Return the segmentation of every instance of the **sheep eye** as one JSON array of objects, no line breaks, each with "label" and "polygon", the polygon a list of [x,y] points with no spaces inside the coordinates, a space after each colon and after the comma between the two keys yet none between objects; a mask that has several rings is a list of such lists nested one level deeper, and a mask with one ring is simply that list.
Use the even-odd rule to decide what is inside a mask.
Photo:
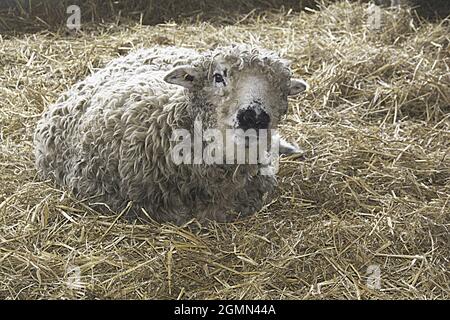
[{"label": "sheep eye", "polygon": [[224,83],[225,85],[225,82],[222,76],[223,75],[221,75],[217,73],[213,75],[214,79],[215,82],[218,83]]}]

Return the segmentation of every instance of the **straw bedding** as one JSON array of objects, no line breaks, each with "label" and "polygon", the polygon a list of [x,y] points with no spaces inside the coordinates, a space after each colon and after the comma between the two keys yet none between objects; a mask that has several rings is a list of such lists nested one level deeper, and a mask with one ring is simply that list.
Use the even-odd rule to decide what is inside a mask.
[{"label": "straw bedding", "polygon": [[[0,37],[0,298],[14,299],[59,298],[112,298],[161,299],[165,298],[308,299],[450,299],[450,134],[449,21],[424,22],[407,9],[382,8],[382,28],[376,31],[367,27],[367,4],[341,2],[313,10],[246,15],[235,24],[224,26],[206,22],[188,23],[167,23],[149,27],[134,23],[86,25],[81,33],[68,34],[63,30]],[[47,106],[69,87],[112,59],[133,49],[157,44],[190,47],[202,50],[218,45],[242,42],[256,44],[278,52],[292,61],[295,75],[309,81],[310,92],[290,101],[290,109],[280,128],[283,134],[306,150],[305,158],[281,158],[277,197],[254,216],[229,224],[200,224],[194,220],[181,227],[153,222],[148,224],[130,223],[117,215],[102,215],[90,208],[89,201],[77,199],[51,182],[38,180],[34,166],[32,137],[37,121]],[[378,270],[381,278],[380,287],[372,285],[374,270]]]}]

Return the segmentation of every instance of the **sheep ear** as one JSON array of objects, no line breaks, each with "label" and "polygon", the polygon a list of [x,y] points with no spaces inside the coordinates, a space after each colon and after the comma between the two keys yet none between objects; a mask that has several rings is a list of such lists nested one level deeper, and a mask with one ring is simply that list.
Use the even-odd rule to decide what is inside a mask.
[{"label": "sheep ear", "polygon": [[303,80],[301,79],[291,79],[289,95],[295,95],[299,94],[303,92],[309,88],[308,84]]},{"label": "sheep ear", "polygon": [[164,80],[168,83],[179,85],[188,88],[192,88],[193,86],[194,81],[198,76],[198,75],[194,68],[190,66],[180,66],[173,69],[169,72],[169,73],[165,75]]}]

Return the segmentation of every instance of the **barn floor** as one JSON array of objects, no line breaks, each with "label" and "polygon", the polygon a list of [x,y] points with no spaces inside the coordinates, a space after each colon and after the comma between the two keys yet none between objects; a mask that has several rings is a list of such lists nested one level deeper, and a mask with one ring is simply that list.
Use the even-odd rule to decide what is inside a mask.
[{"label": "barn floor", "polygon": [[[235,25],[220,27],[208,23],[148,26],[132,25],[86,26],[81,34],[43,32],[0,38],[0,298],[13,299],[59,298],[216,299],[450,299],[450,134],[449,23],[419,22],[408,10],[382,9],[380,30],[369,29],[366,5],[338,3],[315,12],[279,13],[244,17]],[[48,181],[39,181],[34,168],[32,137],[35,123],[44,109],[71,85],[111,59],[134,48],[161,45],[174,45],[205,49],[234,42],[254,43],[280,52],[292,61],[296,76],[304,77],[312,86],[309,93],[291,101],[290,110],[280,129],[288,138],[306,149],[306,159],[285,158],[281,160],[278,197],[255,216],[236,223],[200,225],[194,221],[181,228],[165,224],[130,224],[113,216],[102,216]]]}]

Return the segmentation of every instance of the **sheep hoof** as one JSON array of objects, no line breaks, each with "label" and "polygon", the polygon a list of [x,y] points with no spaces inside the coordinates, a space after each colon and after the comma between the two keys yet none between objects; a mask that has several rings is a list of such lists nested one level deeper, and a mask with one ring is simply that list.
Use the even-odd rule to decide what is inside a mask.
[{"label": "sheep hoof", "polygon": [[285,155],[289,156],[290,155],[294,155],[302,157],[304,155],[305,151],[303,150],[295,144],[292,144],[281,138],[280,140],[279,147],[279,154],[281,155]]}]

